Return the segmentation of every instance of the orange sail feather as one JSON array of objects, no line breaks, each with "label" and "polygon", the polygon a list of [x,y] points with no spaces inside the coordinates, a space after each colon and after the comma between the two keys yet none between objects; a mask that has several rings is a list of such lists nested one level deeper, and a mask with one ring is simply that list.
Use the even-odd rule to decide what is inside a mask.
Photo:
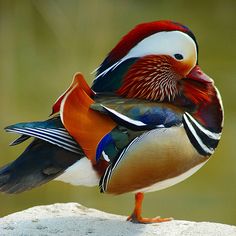
[{"label": "orange sail feather", "polygon": [[90,97],[93,92],[90,88],[88,89],[87,85],[82,75],[80,73],[77,77],[76,81],[73,81],[72,86],[67,92],[64,96],[61,102],[60,111],[61,118],[64,125],[67,130],[70,134],[81,146],[84,152],[89,159],[95,164],[96,162],[95,158],[97,146],[101,139],[116,126],[116,123],[109,117],[103,114],[97,112],[90,109],[90,107],[94,102],[92,98]]},{"label": "orange sail feather", "polygon": [[82,89],[90,96],[94,95],[94,93],[90,88],[86,81],[84,79],[83,75],[79,72],[74,75],[72,82],[67,90],[57,99],[52,108],[52,114],[59,112],[61,103],[63,99],[76,84],[79,84]]}]

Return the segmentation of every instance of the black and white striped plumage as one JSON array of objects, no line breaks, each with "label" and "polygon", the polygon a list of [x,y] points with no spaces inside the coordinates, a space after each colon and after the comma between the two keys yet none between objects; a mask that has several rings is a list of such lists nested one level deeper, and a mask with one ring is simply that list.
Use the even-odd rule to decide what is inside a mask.
[{"label": "black and white striped plumage", "polygon": [[74,153],[80,154],[82,149],[70,135],[61,122],[60,118],[58,117],[52,119],[40,122],[32,122],[20,123],[10,126],[9,126],[4,129],[8,132],[13,132],[18,133],[23,135],[11,143],[11,145],[15,145],[20,143],[24,141],[28,138],[30,137],[34,137],[45,141],[58,146],[64,148],[64,149]]},{"label": "black and white striped plumage", "polygon": [[209,130],[204,127],[193,118],[190,114],[186,112],[183,116],[183,123],[187,134],[192,144],[201,155],[208,156],[212,155],[215,149],[216,148],[221,137],[221,132],[217,133]]}]

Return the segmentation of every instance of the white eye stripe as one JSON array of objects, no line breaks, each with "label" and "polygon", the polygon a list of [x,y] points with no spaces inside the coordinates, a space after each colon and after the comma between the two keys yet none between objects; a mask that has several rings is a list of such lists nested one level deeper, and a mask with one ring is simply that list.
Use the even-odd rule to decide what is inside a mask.
[{"label": "white eye stripe", "polygon": [[159,32],[149,36],[141,41],[130,50],[125,56],[105,70],[98,75],[97,75],[96,79],[106,74],[111,70],[113,70],[122,63],[127,60],[132,58],[136,58],[143,57],[149,55],[168,55],[176,59],[174,55],[177,54],[181,55],[184,58],[181,60],[187,60],[191,58],[191,60],[193,63],[192,67],[194,67],[196,63],[197,59],[197,48],[195,43],[193,39],[188,35],[182,32],[178,31],[166,31],[162,32]]},{"label": "white eye stripe", "polygon": [[160,54],[173,56],[175,54],[181,54],[185,57],[189,57],[187,55],[193,51],[196,55],[197,53],[196,45],[194,41],[191,37],[184,33],[179,31],[165,31],[163,32],[159,32],[148,37],[144,39],[140,42],[128,52],[128,54],[122,59],[126,58],[126,59],[134,57],[142,57],[147,55],[156,54]]}]

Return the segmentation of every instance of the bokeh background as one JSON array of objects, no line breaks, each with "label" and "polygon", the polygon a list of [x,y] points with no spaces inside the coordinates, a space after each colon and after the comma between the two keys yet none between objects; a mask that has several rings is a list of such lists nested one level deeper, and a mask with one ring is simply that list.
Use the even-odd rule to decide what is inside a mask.
[{"label": "bokeh background", "polygon": [[[51,106],[56,99],[70,84],[73,74],[78,71],[83,72],[90,84],[93,78],[91,72],[95,69],[118,40],[135,25],[142,22],[164,19],[170,19],[184,23],[192,29],[198,40],[200,47],[199,62],[203,70],[214,78],[215,82],[222,94],[225,110],[225,125],[222,140],[212,159],[196,174],[182,183],[168,189],[153,193],[146,194],[144,205],[144,215],[152,216],[160,215],[164,217],[171,216],[180,219],[199,221],[212,221],[231,224],[236,224],[236,159],[235,155],[236,141],[236,81],[236,1],[232,0],[218,1],[183,1],[169,1],[161,0],[151,1],[123,0],[119,1],[111,0],[88,1],[60,0],[25,1],[1,0],[0,5],[0,165],[15,159],[24,148],[25,144],[14,147],[8,147],[8,143],[17,136],[11,134],[7,134],[2,130],[7,125],[18,122],[46,119],[50,112]],[[87,206],[118,214],[128,215],[133,209],[133,194],[127,194],[120,196],[111,196],[99,193],[97,188],[74,187],[58,182],[51,182],[34,190],[17,195],[8,195],[0,194],[0,217],[4,215],[33,206],[58,202],[78,202]]]}]

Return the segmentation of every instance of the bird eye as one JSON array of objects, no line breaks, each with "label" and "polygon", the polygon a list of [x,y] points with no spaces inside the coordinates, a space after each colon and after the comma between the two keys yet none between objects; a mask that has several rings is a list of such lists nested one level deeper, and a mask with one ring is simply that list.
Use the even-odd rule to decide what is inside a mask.
[{"label": "bird eye", "polygon": [[183,59],[183,55],[181,54],[174,54],[174,57],[178,60],[182,60]]}]

